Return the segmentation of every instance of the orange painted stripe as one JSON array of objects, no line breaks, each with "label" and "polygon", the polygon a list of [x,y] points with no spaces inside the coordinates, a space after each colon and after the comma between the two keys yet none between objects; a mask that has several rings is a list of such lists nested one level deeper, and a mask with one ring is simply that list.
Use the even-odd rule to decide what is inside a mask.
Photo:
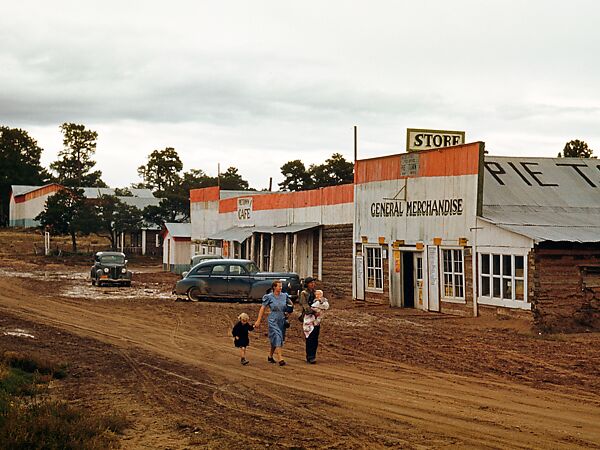
[{"label": "orange painted stripe", "polygon": [[[477,174],[479,170],[479,160],[480,142],[447,148],[419,152],[419,166],[418,177],[456,176]],[[360,184],[372,182],[408,178],[400,175],[402,161],[408,154],[394,155],[357,161],[355,167],[355,183]]]},{"label": "orange painted stripe", "polygon": [[190,202],[199,202],[218,201],[220,197],[220,188],[217,186],[213,187],[210,187],[190,190]]},{"label": "orange painted stripe", "polygon": [[[264,194],[252,196],[254,211],[263,210],[270,210],[292,208],[299,208],[319,206],[327,206],[348,203],[353,203],[354,195],[354,184],[346,184],[318,189],[305,191],[278,193]],[[228,198],[221,201],[219,205],[219,213],[227,213],[237,211],[237,198]]]},{"label": "orange painted stripe", "polygon": [[46,185],[28,193],[19,195],[14,197],[16,203],[21,203],[55,192],[63,188],[61,185],[53,183],[53,184]]}]

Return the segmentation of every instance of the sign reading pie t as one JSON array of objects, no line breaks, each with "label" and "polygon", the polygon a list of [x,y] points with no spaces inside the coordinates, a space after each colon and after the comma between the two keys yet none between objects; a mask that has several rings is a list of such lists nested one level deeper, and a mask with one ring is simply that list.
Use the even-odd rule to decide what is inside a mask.
[{"label": "sign reading pie t", "polygon": [[465,143],[465,131],[459,131],[438,130],[416,129],[407,128],[407,152],[433,149],[446,147],[460,145]]}]

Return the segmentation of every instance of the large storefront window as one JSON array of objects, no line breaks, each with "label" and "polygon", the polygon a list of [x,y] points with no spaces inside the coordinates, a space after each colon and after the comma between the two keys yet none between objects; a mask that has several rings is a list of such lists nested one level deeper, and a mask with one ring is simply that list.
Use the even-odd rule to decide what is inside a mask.
[{"label": "large storefront window", "polygon": [[383,291],[383,272],[382,249],[378,245],[377,247],[365,247],[366,255],[366,266],[367,282],[366,289],[372,291],[376,291],[380,292]]},{"label": "large storefront window", "polygon": [[464,274],[463,251],[462,249],[443,249],[443,279],[444,283],[443,288],[443,296],[447,298],[464,299]]},{"label": "large storefront window", "polygon": [[525,256],[520,255],[485,253],[480,253],[480,297],[485,297],[502,301],[506,300],[523,302],[526,300],[525,295]]}]

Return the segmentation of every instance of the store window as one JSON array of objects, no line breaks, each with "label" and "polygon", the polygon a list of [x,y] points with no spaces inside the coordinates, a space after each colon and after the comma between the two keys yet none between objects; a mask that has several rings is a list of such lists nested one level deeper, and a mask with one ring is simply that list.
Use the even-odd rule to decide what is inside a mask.
[{"label": "store window", "polygon": [[367,279],[366,290],[368,291],[383,292],[383,272],[382,249],[380,246],[373,246],[371,247],[365,247],[366,259],[366,271]]},{"label": "store window", "polygon": [[443,279],[444,283],[443,288],[443,297],[453,299],[464,299],[464,272],[463,249],[443,249]]},{"label": "store window", "polygon": [[479,253],[480,279],[480,297],[494,299],[501,301],[507,301],[526,302],[526,297],[525,280],[526,276],[525,271],[525,256],[521,255],[486,253]]}]

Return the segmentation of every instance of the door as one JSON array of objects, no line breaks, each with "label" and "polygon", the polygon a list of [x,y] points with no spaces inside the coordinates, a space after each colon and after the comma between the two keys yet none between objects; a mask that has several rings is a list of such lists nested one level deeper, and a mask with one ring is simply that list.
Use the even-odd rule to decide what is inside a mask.
[{"label": "door", "polygon": [[414,253],[414,291],[415,307],[423,310],[423,255],[420,253]]},{"label": "door", "polygon": [[401,307],[403,304],[402,296],[403,298],[402,287],[403,286],[402,279],[402,251],[395,249],[392,252],[392,264],[390,264],[390,277],[391,283],[390,302],[390,306],[397,307]]},{"label": "door", "polygon": [[439,265],[438,246],[430,246],[427,248],[428,270],[428,301],[430,311],[440,311],[439,290]]},{"label": "door", "polygon": [[237,264],[233,264],[229,266],[228,287],[228,297],[237,298],[243,299],[248,298],[253,279],[242,265]]},{"label": "door", "polygon": [[207,285],[207,295],[215,297],[228,297],[228,264],[218,264],[213,266]]},{"label": "door", "polygon": [[301,278],[313,275],[312,267],[313,263],[313,236],[312,232],[301,232],[297,234],[296,263],[296,271]]}]

